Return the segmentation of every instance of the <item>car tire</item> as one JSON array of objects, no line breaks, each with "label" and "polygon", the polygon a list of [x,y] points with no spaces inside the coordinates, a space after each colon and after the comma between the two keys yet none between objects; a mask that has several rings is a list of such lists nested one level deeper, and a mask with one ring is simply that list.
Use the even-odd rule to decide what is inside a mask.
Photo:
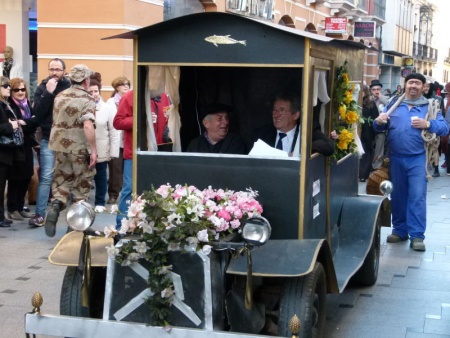
[{"label": "car tire", "polygon": [[90,307],[85,307],[81,305],[81,296],[82,276],[77,267],[70,266],[66,269],[61,290],[60,303],[60,314],[70,316],[94,318],[102,318],[103,310],[104,292],[106,277],[106,268],[100,267],[91,267],[91,282],[90,280],[91,290],[88,292]]},{"label": "car tire", "polygon": [[325,271],[321,263],[316,262],[313,271],[306,276],[287,279],[281,295],[280,302],[278,324],[278,335],[282,337],[293,337],[289,327],[289,323],[294,314],[300,319],[301,324],[299,337],[323,337],[325,328],[326,312],[326,278]]}]

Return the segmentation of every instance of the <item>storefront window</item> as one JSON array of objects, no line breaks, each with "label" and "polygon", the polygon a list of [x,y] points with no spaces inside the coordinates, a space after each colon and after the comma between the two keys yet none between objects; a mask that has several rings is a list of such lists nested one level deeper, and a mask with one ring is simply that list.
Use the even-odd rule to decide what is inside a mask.
[{"label": "storefront window", "polygon": [[185,15],[197,13],[204,12],[204,8],[202,4],[201,4],[199,0],[164,0],[164,21],[168,20]]}]

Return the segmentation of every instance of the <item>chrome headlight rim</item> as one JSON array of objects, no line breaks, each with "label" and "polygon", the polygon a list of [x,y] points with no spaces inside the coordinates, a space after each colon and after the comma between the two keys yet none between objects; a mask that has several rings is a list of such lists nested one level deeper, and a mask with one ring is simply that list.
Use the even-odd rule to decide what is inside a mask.
[{"label": "chrome headlight rim", "polygon": [[261,216],[255,216],[246,220],[243,227],[242,232],[242,237],[245,242],[252,245],[256,246],[260,246],[265,244],[270,238],[271,232],[271,228],[270,224],[267,219]]},{"label": "chrome headlight rim", "polygon": [[72,204],[67,210],[66,217],[66,221],[70,229],[81,232],[86,230],[91,227],[95,220],[95,211],[92,205],[91,205],[85,201],[80,201]]}]

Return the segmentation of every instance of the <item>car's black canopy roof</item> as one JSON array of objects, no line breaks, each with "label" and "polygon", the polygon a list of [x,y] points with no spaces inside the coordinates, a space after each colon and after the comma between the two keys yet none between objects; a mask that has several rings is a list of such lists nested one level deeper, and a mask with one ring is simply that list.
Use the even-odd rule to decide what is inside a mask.
[{"label": "car's black canopy roof", "polygon": [[[137,63],[204,64],[239,64],[246,65],[255,64],[286,65],[303,64],[305,55],[304,50],[306,38],[318,42],[328,43],[335,46],[343,45],[359,48],[368,48],[360,42],[345,40],[339,40],[300,30],[229,13],[217,12],[204,12],[180,17],[159,23],[136,30],[106,38],[106,39],[119,38],[131,39],[136,36],[138,45]],[[245,41],[245,45],[241,43],[215,45],[204,38],[215,36],[225,36],[238,41]]]}]

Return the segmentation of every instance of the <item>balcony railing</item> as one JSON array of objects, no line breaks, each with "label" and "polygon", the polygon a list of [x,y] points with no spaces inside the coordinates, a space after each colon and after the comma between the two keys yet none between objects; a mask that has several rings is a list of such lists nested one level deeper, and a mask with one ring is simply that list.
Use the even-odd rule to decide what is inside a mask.
[{"label": "balcony railing", "polygon": [[425,45],[414,42],[413,45],[413,56],[414,58],[424,60],[424,61],[437,62],[438,52],[438,50]]}]

